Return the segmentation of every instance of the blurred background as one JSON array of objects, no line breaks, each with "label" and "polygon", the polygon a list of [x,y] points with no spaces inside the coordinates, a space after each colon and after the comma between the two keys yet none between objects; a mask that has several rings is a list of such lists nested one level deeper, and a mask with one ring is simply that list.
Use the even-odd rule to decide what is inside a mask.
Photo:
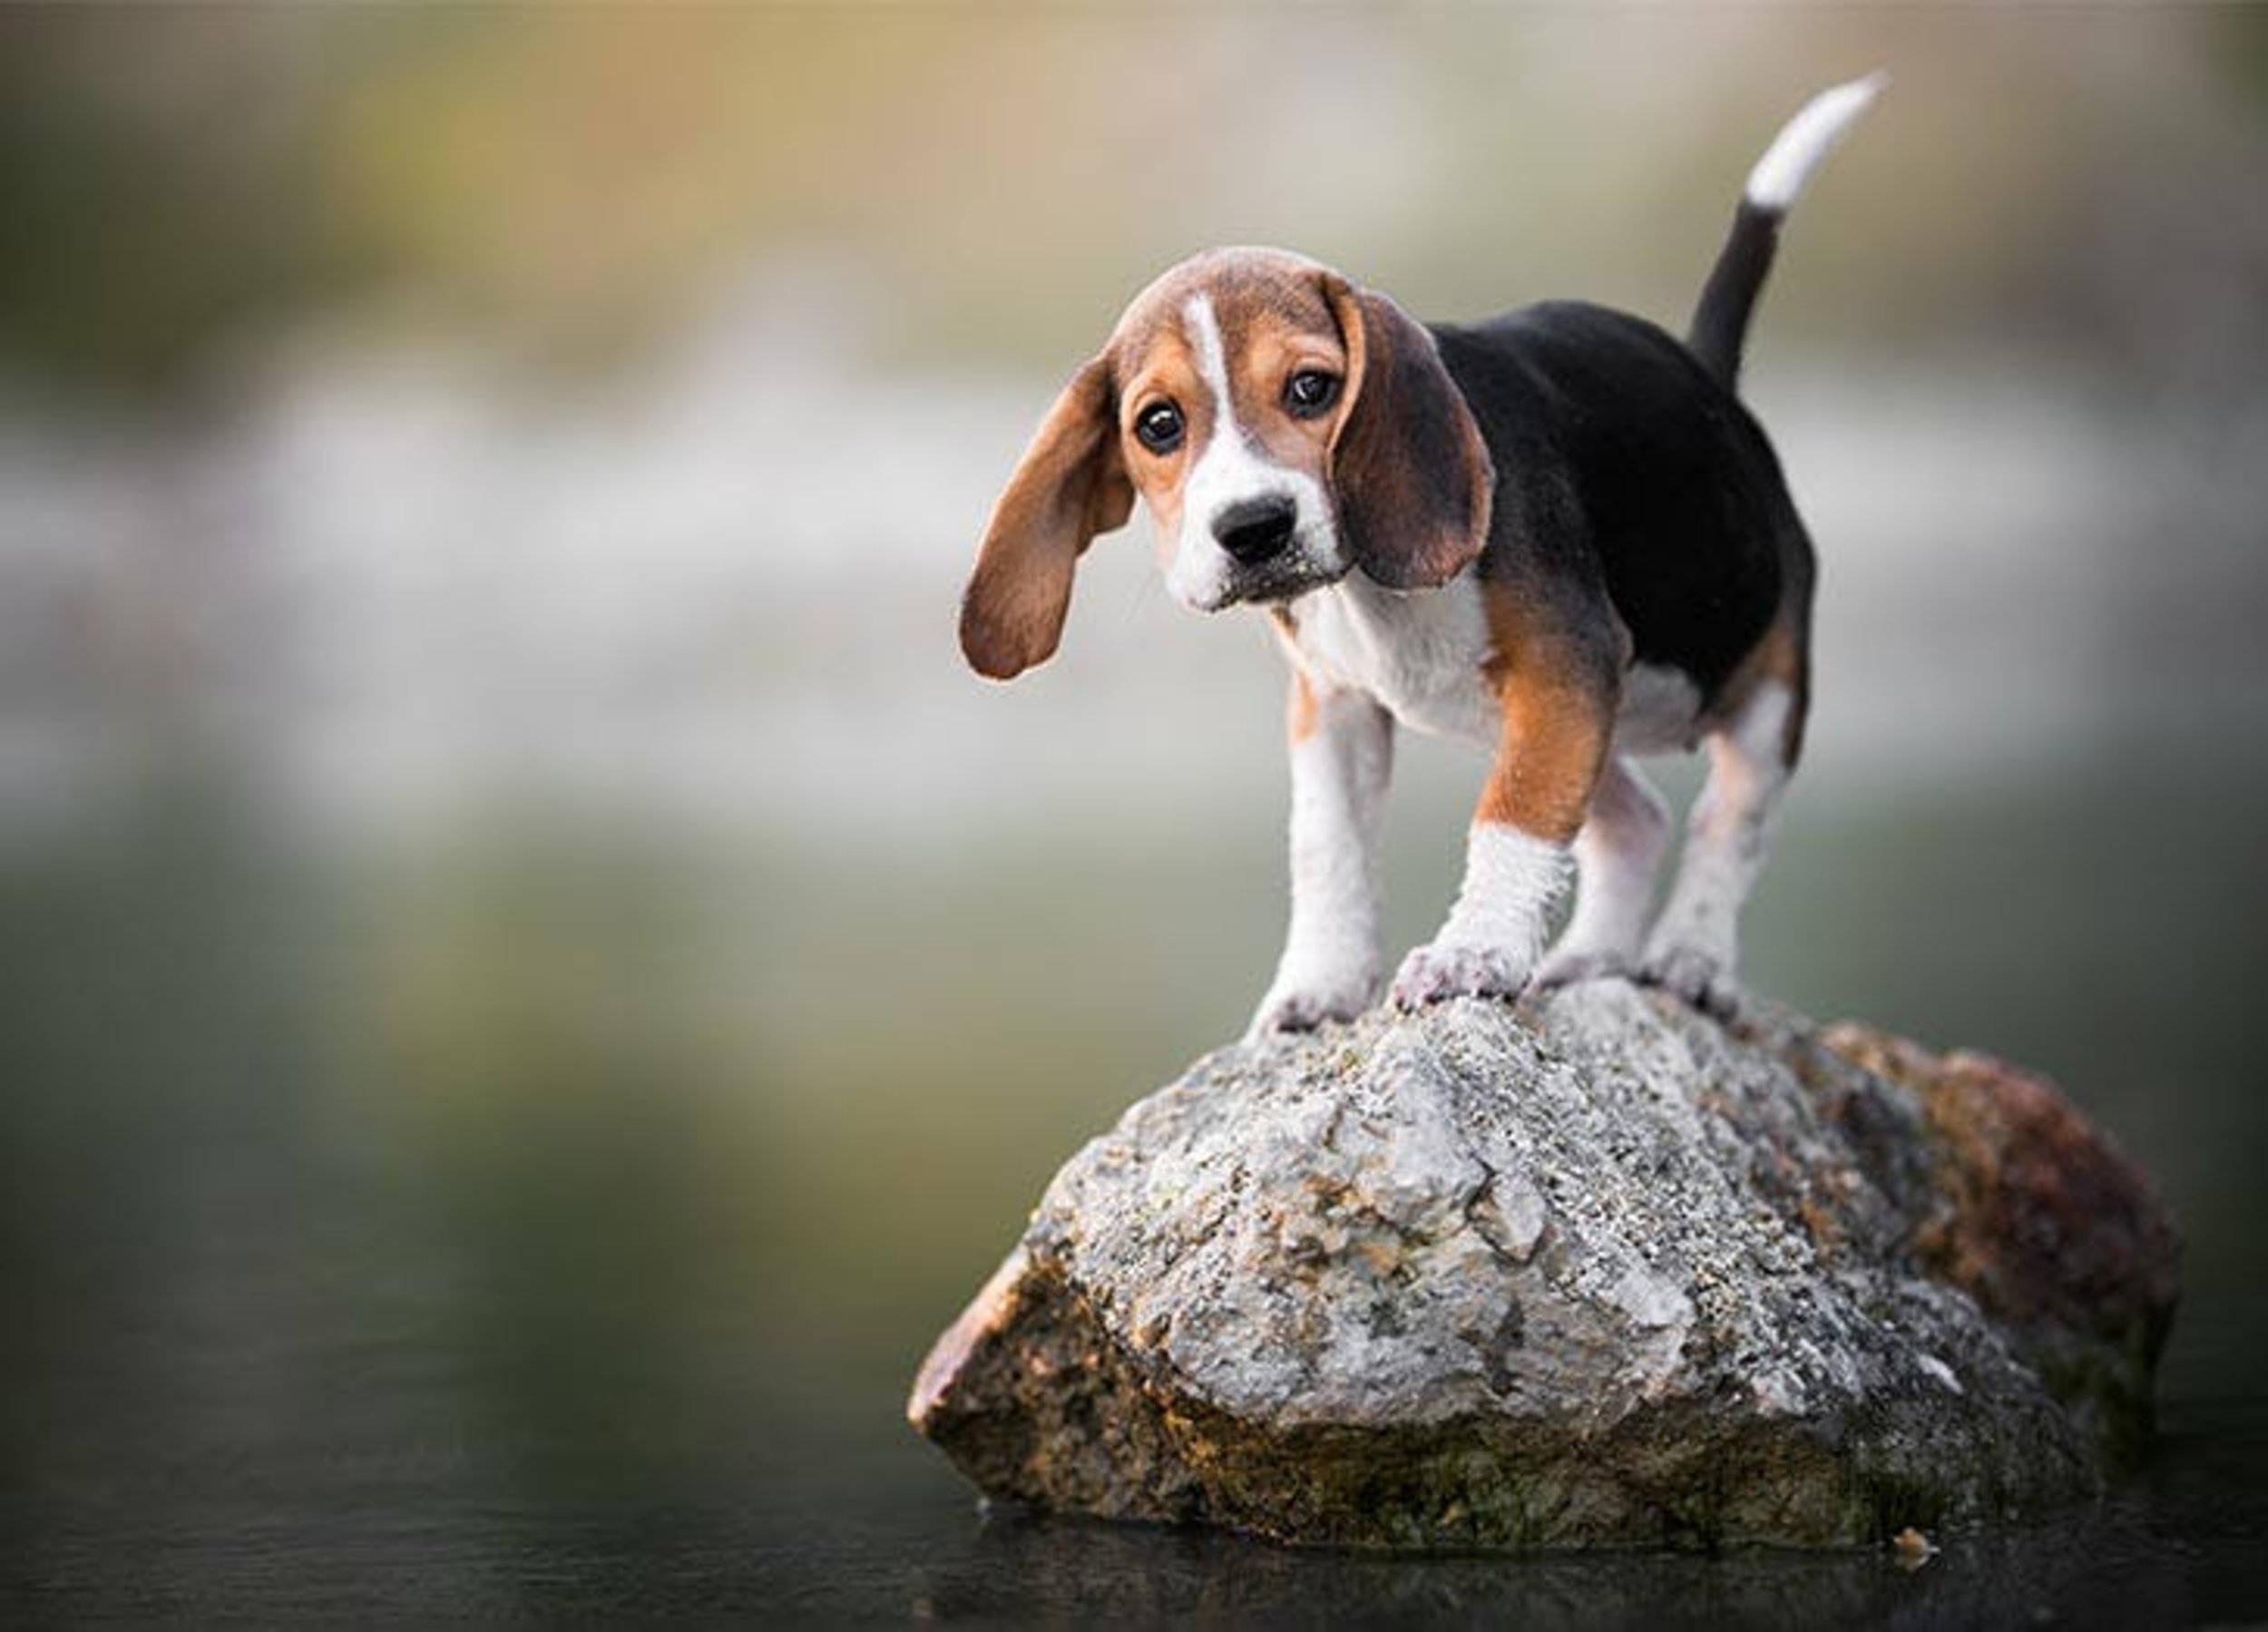
[{"label": "blurred background", "polygon": [[[2159,1611],[2259,1616],[2268,1090],[2257,1028],[2268,910],[2268,12],[2258,8],[1064,8],[1011,5],[17,8],[0,14],[0,1601],[29,1613],[779,1607],[821,1615],[1269,1608],[1629,1608],[1658,1590],[1716,1608],[2096,1605],[2111,1559]],[[1059,384],[1158,269],[1220,241],[1296,246],[1438,319],[1579,294],[1682,326],[1750,162],[1807,93],[1881,65],[1896,82],[1796,212],[1751,347],[1745,391],[1775,436],[1824,562],[1812,746],[1747,930],[1751,982],[1823,1018],[1847,1013],[2043,1068],[2159,1177],[2189,1233],[2188,1302],[2163,1373],[2168,1448],[2109,1539],[1961,1551],[1910,1582],[1874,1562],[1413,1574],[1193,1539],[977,1525],[962,1485],[897,1416],[920,1353],[1006,1249],[1055,1165],[1130,1102],[1243,1027],[1283,928],[1281,668],[1256,619],[1188,616],[1162,594],[1142,522],[1090,553],[1061,656],[1010,689],[972,679],[953,644],[956,597],[989,503]],[[1422,939],[1451,896],[1479,763],[1406,737],[1389,833],[1396,942]]]}]

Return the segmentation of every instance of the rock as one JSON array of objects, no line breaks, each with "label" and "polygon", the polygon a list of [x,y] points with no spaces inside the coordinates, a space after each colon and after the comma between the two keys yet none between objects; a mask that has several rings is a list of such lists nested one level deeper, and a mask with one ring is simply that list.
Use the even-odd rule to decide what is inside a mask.
[{"label": "rock", "polygon": [[1520,1008],[1467,1000],[1217,1052],[1139,1105],[1057,1174],[1022,1242],[926,1360],[908,1414],[989,1495],[1079,1514],[1222,1525],[1291,1542],[1402,1548],[1855,1543],[2028,1514],[2097,1490],[2146,1436],[2151,1372],[2175,1303],[2175,1236],[2148,1182],[2045,1083],[1975,1054],[1940,1059],[1892,1036],[1757,1008],[1725,1024],[1658,994],[1610,980],[1571,987]]}]

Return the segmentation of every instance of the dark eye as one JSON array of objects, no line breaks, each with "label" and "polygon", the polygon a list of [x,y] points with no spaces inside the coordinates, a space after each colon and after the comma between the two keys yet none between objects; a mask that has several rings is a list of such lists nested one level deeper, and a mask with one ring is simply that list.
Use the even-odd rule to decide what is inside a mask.
[{"label": "dark eye", "polygon": [[1135,432],[1143,445],[1155,454],[1163,454],[1172,452],[1181,442],[1184,432],[1184,422],[1180,410],[1170,402],[1159,402],[1141,410],[1136,418]]},{"label": "dark eye", "polygon": [[1287,410],[1296,417],[1313,417],[1327,410],[1335,400],[1341,382],[1336,376],[1316,370],[1303,370],[1289,376],[1284,389],[1284,402]]}]

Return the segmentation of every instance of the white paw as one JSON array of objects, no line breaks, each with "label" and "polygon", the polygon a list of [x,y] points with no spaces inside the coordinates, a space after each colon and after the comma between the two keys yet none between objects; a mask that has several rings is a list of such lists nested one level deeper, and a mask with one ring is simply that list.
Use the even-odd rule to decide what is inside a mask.
[{"label": "white paw", "polygon": [[1407,1011],[1461,996],[1517,998],[1529,983],[1531,962],[1513,952],[1492,946],[1437,942],[1413,949],[1403,961],[1393,984],[1392,994],[1395,1005]]},{"label": "white paw", "polygon": [[1621,952],[1606,950],[1555,950],[1536,971],[1532,984],[1539,989],[1560,987],[1605,979],[1633,979],[1638,973],[1635,958]]},{"label": "white paw", "polygon": [[1374,1000],[1379,982],[1374,973],[1363,972],[1333,980],[1280,973],[1260,1003],[1246,1035],[1254,1040],[1271,1033],[1311,1031],[1326,1022],[1352,1021],[1368,1010]]},{"label": "white paw", "polygon": [[1699,1008],[1716,1013],[1727,1012],[1736,1005],[1738,992],[1732,967],[1714,955],[1690,945],[1669,945],[1650,951],[1641,972],[1641,978],[1671,992]]}]

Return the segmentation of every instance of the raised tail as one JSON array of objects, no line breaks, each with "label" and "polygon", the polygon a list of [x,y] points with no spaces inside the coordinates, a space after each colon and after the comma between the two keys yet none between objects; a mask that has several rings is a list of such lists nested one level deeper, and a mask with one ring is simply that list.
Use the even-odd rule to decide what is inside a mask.
[{"label": "raised tail", "polygon": [[1697,304],[1687,337],[1688,347],[1712,375],[1729,388],[1735,384],[1751,313],[1773,263],[1780,225],[1814,171],[1888,82],[1887,73],[1878,73],[1814,95],[1783,128],[1751,171],[1730,231]]}]

